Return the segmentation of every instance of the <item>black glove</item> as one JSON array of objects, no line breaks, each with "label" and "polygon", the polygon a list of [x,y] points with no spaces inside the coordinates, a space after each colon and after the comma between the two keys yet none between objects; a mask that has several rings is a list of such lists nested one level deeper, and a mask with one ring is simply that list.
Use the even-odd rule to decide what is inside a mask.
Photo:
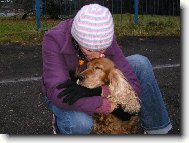
[{"label": "black glove", "polygon": [[75,70],[70,70],[69,73],[71,80],[72,81],[76,82],[78,78],[76,75],[76,74]]},{"label": "black glove", "polygon": [[121,120],[123,121],[127,121],[130,120],[131,116],[135,115],[133,114],[131,114],[127,112],[123,112],[125,111],[120,107],[116,109],[114,109],[114,111],[110,114],[112,114],[117,117]]},{"label": "black glove", "polygon": [[65,81],[67,82],[61,84],[57,86],[57,89],[64,89],[63,91],[59,93],[58,98],[62,98],[63,96],[67,96],[63,99],[63,103],[69,103],[67,104],[71,105],[77,101],[79,99],[83,97],[100,96],[101,96],[102,88],[100,87],[95,88],[91,89],[84,87],[70,80]]}]

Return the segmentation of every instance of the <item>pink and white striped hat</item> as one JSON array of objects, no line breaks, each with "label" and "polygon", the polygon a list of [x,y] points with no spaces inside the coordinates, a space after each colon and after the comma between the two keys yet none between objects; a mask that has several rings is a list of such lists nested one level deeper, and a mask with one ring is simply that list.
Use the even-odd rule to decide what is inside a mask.
[{"label": "pink and white striped hat", "polygon": [[114,32],[114,28],[113,19],[111,14],[108,8],[102,6],[97,4],[92,4],[84,6],[78,11],[78,12],[74,19],[71,30],[71,33],[74,38],[78,43],[80,45],[88,50],[94,51],[98,51],[103,50],[107,48],[112,44]]}]

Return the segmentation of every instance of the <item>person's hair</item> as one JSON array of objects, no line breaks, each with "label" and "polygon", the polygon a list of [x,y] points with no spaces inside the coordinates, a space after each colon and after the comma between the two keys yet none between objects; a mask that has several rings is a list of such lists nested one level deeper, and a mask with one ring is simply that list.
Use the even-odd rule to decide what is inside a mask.
[{"label": "person's hair", "polygon": [[72,40],[73,46],[76,50],[77,52],[78,50],[79,59],[86,60],[86,58],[82,51],[81,50],[77,41],[72,37]]}]

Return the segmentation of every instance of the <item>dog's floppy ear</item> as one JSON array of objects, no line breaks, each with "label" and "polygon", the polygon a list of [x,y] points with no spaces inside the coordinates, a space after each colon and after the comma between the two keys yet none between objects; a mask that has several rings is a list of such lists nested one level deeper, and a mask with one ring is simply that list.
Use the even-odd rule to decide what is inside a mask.
[{"label": "dog's floppy ear", "polygon": [[119,88],[123,87],[122,86],[123,81],[125,80],[124,76],[120,70],[116,69],[112,69],[109,73],[108,77],[109,81],[109,85],[114,93],[115,92],[118,90],[121,90]]},{"label": "dog's floppy ear", "polygon": [[139,112],[140,108],[140,104],[138,98],[135,93],[135,92],[129,83],[120,70],[116,69],[112,69],[109,74],[109,80],[110,82],[109,87],[112,97],[109,98],[112,98],[112,101],[116,101],[117,103],[121,105],[125,112],[134,113]]}]

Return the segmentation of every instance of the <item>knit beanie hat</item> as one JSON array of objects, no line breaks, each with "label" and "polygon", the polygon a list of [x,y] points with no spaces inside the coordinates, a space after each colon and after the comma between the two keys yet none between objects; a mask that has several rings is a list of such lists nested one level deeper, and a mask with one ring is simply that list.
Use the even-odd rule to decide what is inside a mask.
[{"label": "knit beanie hat", "polygon": [[71,29],[71,33],[73,37],[78,43],[80,45],[88,50],[94,51],[98,51],[103,50],[107,48],[112,44],[114,32],[114,28],[113,19],[111,14],[108,8],[102,6],[98,4],[89,4],[91,5],[86,5],[82,7],[74,18],[73,23]]}]

